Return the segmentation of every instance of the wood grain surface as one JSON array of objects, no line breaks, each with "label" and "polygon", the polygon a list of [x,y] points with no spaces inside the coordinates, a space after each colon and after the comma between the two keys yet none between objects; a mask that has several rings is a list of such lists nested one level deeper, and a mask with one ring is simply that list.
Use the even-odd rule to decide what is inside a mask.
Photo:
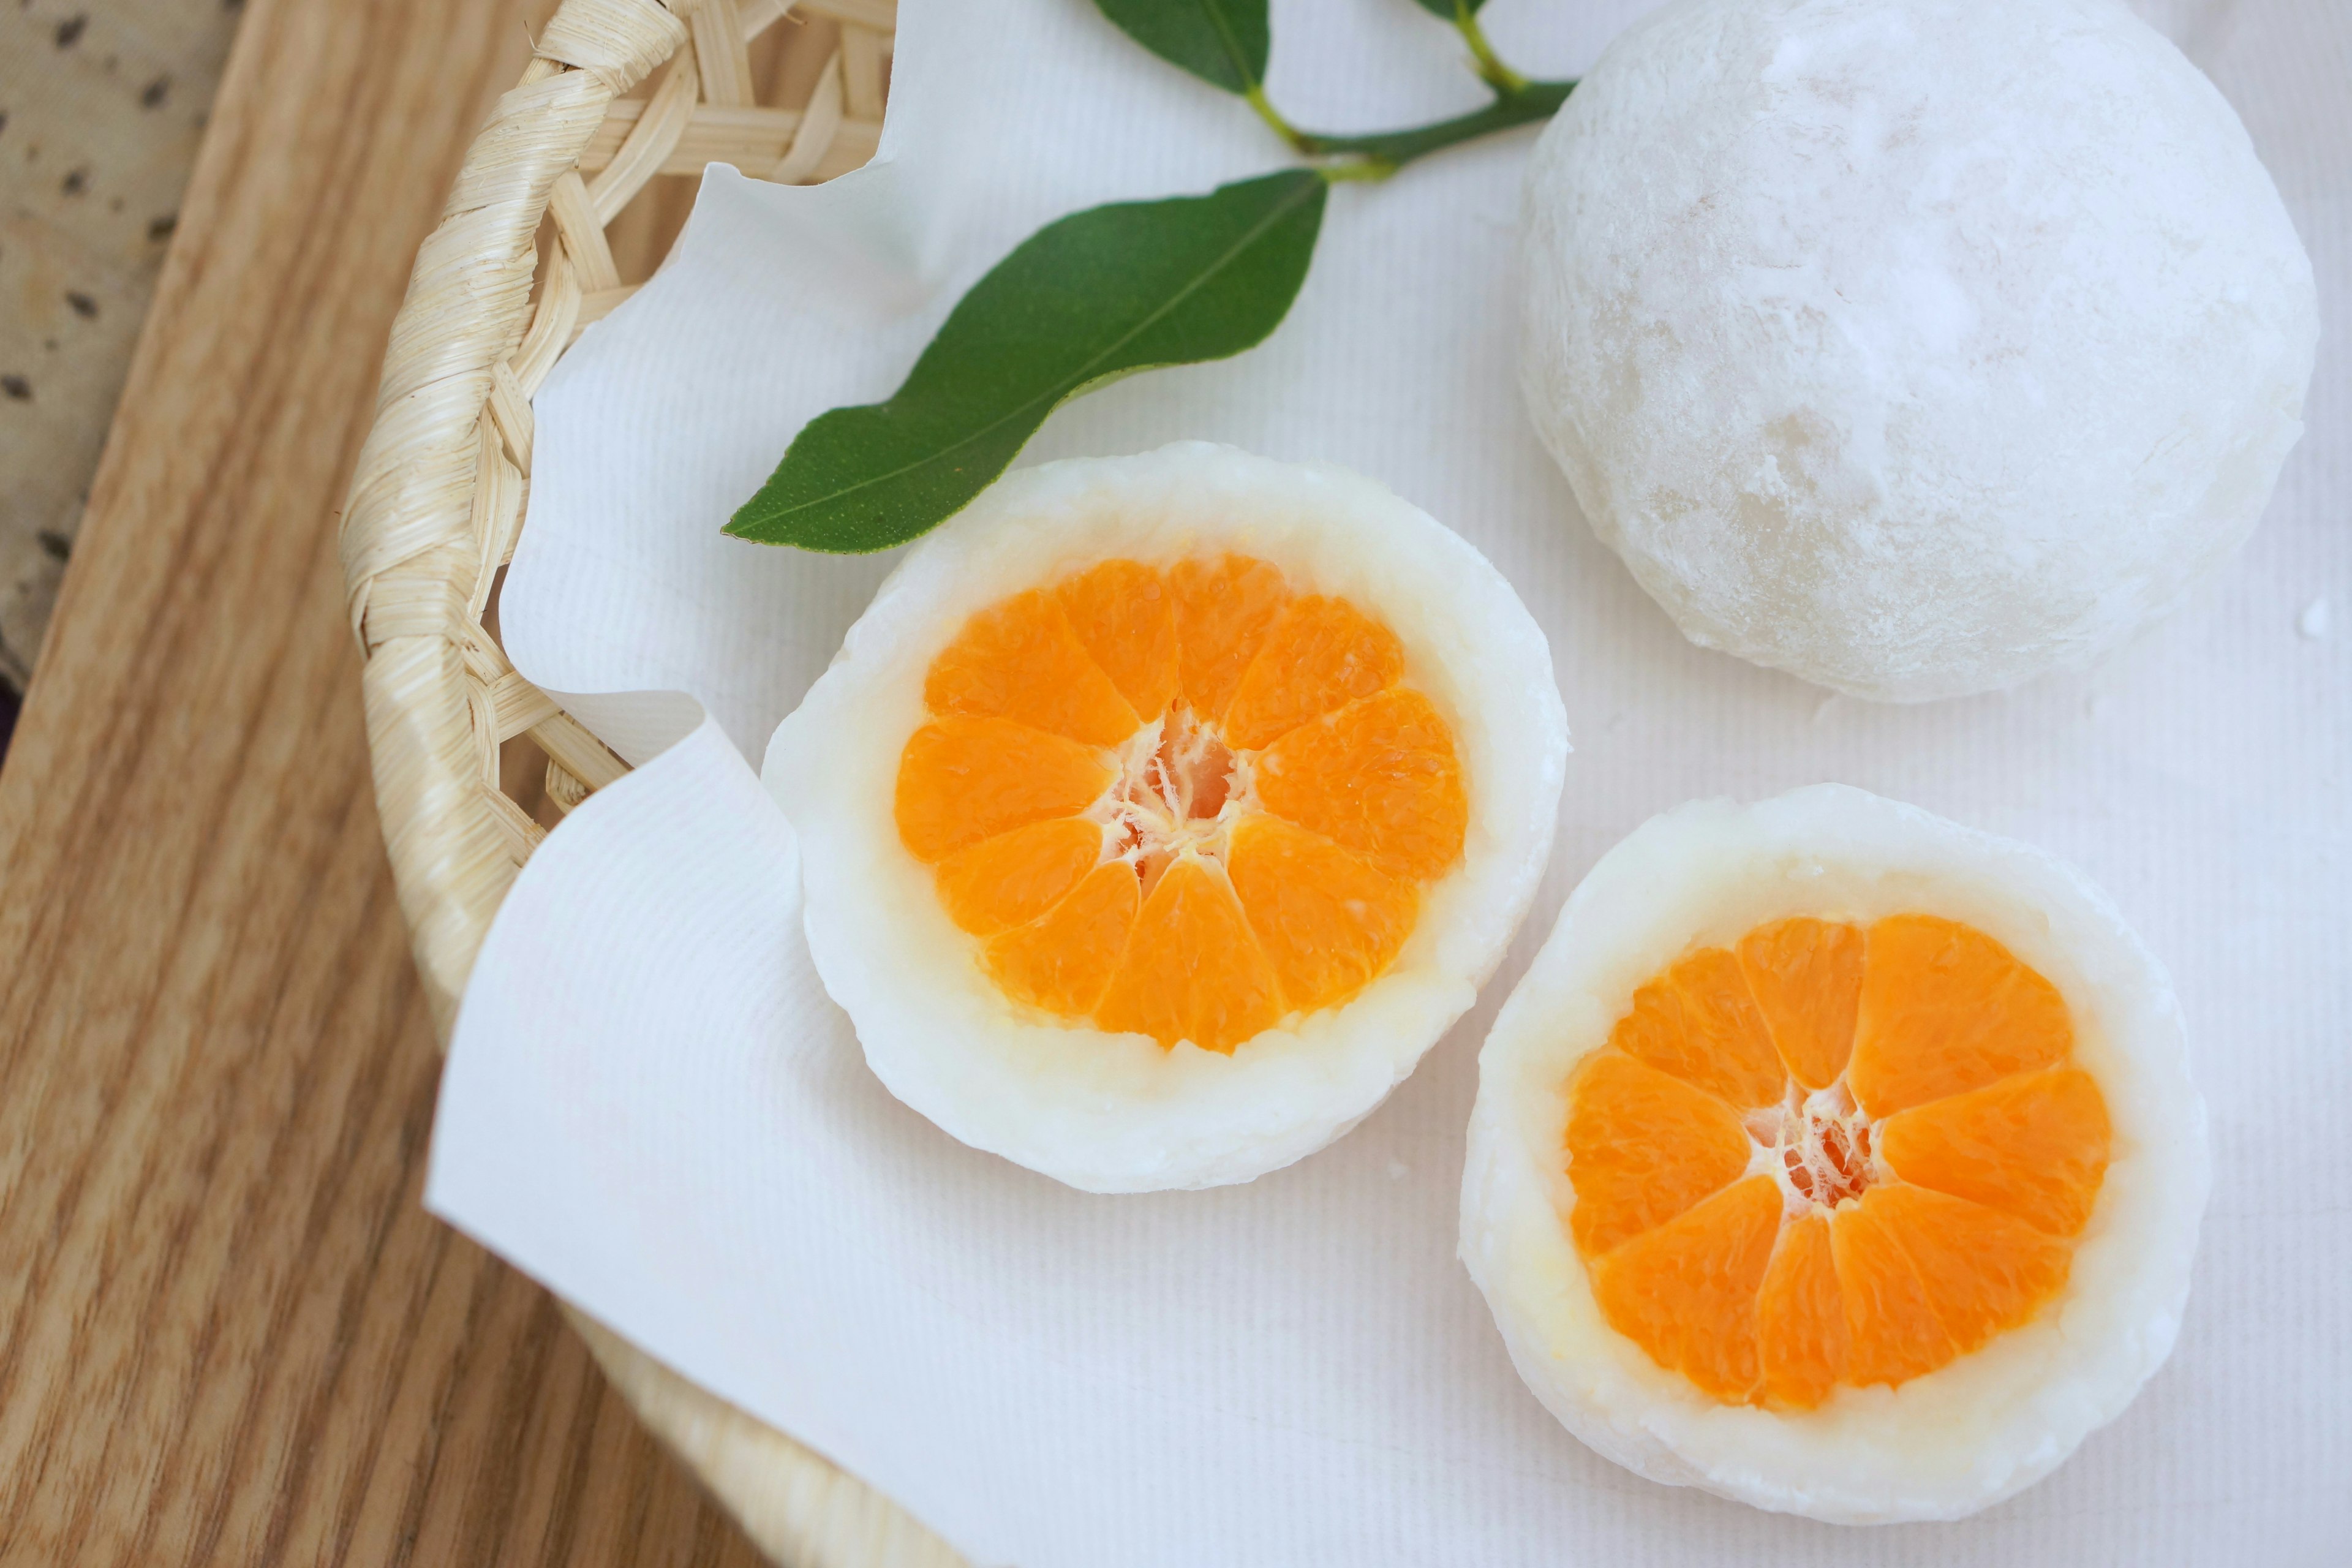
[{"label": "wood grain surface", "polygon": [[341,609],[333,513],[372,404],[379,350],[415,248],[490,96],[514,79],[529,45],[517,0],[250,0],[14,745],[0,771],[0,1563],[752,1563],[753,1553],[635,1426],[541,1291],[422,1213],[418,1198],[438,1066],[372,810],[353,652]]}]

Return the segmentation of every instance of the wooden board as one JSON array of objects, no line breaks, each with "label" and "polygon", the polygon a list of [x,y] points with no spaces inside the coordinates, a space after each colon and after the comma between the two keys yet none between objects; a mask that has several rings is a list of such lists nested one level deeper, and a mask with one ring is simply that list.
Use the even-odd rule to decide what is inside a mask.
[{"label": "wooden board", "polygon": [[372,402],[379,348],[413,255],[484,106],[518,74],[528,42],[517,0],[250,0],[13,748],[0,770],[0,1563],[748,1563],[754,1555],[627,1416],[542,1292],[423,1214],[418,1201],[437,1066],[373,812],[333,518]]}]

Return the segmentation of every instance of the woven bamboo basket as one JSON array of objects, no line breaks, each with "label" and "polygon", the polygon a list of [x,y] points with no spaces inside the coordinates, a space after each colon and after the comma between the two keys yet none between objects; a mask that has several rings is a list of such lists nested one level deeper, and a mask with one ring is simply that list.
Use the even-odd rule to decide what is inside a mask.
[{"label": "woven bamboo basket", "polygon": [[[626,765],[511,668],[496,637],[495,589],[519,537],[532,464],[532,395],[580,332],[625,300],[675,237],[704,165],[719,160],[779,184],[816,181],[863,164],[877,144],[895,0],[565,0],[536,42],[533,60],[473,142],[436,228],[422,246],[387,346],[375,420],[357,462],[341,538],[350,615],[364,655],[363,693],[377,803],[417,964],[444,1046],[468,974],[507,889],[551,826]],[[887,1500],[802,1446],[687,1382],[575,1310],[569,1314],[613,1384],[771,1558],[803,1568],[952,1567],[961,1559]]]}]

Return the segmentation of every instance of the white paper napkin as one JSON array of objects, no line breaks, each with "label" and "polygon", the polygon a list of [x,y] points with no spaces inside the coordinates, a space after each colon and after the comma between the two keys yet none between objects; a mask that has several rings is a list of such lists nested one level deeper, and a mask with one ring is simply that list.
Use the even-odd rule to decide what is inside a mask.
[{"label": "white paper napkin", "polygon": [[[2251,548],[2187,610],[2089,675],[1923,709],[1867,707],[1689,647],[1589,533],[1517,406],[1511,253],[1525,135],[1434,157],[1381,187],[1336,191],[1313,271],[1290,320],[1264,348],[1229,363],[1134,378],[1057,414],[1028,456],[1120,452],[1194,436],[1370,472],[1469,537],[1514,581],[1549,636],[1576,734],[1556,860],[1534,917],[1481,1005],[1366,1126],[1325,1152],[1242,1189],[1135,1198],[1085,1196],[954,1143],[881,1090],[806,963],[792,835],[750,767],[891,563],[813,557],[722,539],[717,529],[814,413],[888,394],[961,289],[1040,223],[1095,202],[1198,190],[1282,162],[1247,109],[1144,55],[1078,0],[903,0],[889,127],[876,166],[820,189],[777,189],[716,168],[670,265],[566,358],[540,398],[532,510],[502,609],[515,662],[643,766],[575,812],[523,871],[480,957],[445,1077],[427,1204],[665,1362],[879,1485],[980,1563],[1074,1568],[1276,1564],[2324,1563],[2352,1541],[2352,374],[2336,325],[2352,311],[2352,8],[2336,0],[2176,0],[2146,7],[2238,105],[2317,263],[2326,338],[2301,444]],[[1520,1386],[1454,1253],[1456,1192],[1477,1040],[1576,877],[1642,818],[1696,795],[1753,796],[1825,778],[1857,784],[2059,851],[2103,881],[2174,972],[2214,1117],[2218,1183],[2180,1350],[2133,1408],[2047,1483],[1965,1524],[1843,1532],[1641,1482],[1578,1447]],[[1480,101],[1452,35],[1405,0],[1277,3],[1272,93],[1296,121],[1327,130],[1405,124]],[[1495,0],[1485,15],[1506,57],[1540,75],[1579,71],[1643,3]]]}]

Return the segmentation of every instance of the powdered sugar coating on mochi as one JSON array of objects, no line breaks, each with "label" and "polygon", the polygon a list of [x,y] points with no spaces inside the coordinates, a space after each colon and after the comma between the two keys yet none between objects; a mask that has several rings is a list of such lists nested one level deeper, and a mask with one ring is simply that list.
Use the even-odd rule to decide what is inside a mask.
[{"label": "powdered sugar coating on mochi", "polygon": [[1998,689],[2090,658],[2168,611],[2252,531],[2299,431],[2318,329],[2313,270],[2273,186],[2230,104],[2176,48],[2114,0],[1676,0],[1619,37],[1538,142],[1526,182],[1522,374],[1529,412],[1593,526],[1691,639],[1861,697],[1911,701]]},{"label": "powdered sugar coating on mochi", "polygon": [[[1133,457],[1066,460],[1014,471],[912,549],[847,636],[842,652],[771,741],[762,778],[799,833],[811,952],[826,990],[852,1018],[868,1064],[893,1094],[960,1140],[1085,1190],[1123,1193],[1246,1182],[1324,1147],[1373,1110],[1474,1001],[1527,910],[1549,853],[1568,748],[1566,723],[1546,639],[1504,577],[1463,539],[1376,482],[1338,468],[1282,463],[1209,443],[1185,442]],[[894,783],[908,737],[925,721],[924,672],[974,612],[1114,557],[1161,565],[1231,551],[1272,562],[1297,592],[1339,595],[1384,621],[1403,645],[1406,682],[1429,697],[1452,727],[1470,801],[1463,859],[1423,890],[1420,920],[1390,968],[1345,1005],[1291,1018],[1223,1055],[1049,1017],[1008,1001],[941,907],[930,871],[904,849],[893,815]]]}]

